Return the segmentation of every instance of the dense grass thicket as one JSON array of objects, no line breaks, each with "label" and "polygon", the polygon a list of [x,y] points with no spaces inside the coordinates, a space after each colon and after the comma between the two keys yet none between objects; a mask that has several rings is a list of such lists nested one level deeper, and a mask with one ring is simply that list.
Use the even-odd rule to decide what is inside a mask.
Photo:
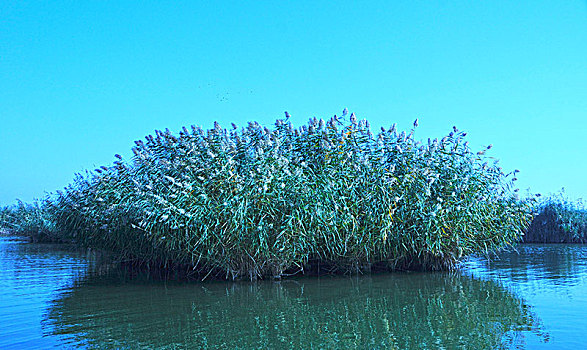
[{"label": "dense grass thicket", "polygon": [[549,197],[542,201],[538,208],[538,214],[534,219],[528,229],[524,237],[524,241],[530,243],[587,243],[587,208],[582,201],[570,201],[563,192]]},{"label": "dense grass thicket", "polygon": [[32,241],[39,242],[61,242],[68,237],[59,231],[51,214],[43,203],[36,202],[31,204],[26,204],[19,200],[16,205],[12,206],[0,207],[0,233],[29,237]]},{"label": "dense grass thicket", "polygon": [[447,136],[423,144],[414,138],[417,120],[412,130],[400,132],[393,126],[374,135],[367,120],[358,121],[352,113],[347,124],[335,116],[327,121],[313,119],[300,128],[293,127],[286,112],[285,120],[277,120],[272,130],[251,121],[246,128],[223,128],[217,123],[207,132],[198,127],[184,128],[176,137],[168,130],[159,132],[135,143],[133,160],[124,162],[118,154],[114,165],[77,178],[75,182],[43,205],[60,232],[67,232],[72,239],[84,245],[113,251],[122,260],[149,267],[182,269],[200,277],[241,278],[278,277],[292,273],[312,271],[364,271],[372,268],[441,270],[453,268],[467,255],[498,250],[520,240],[531,218],[531,204],[517,198],[513,184],[516,172],[506,173],[485,153],[491,146],[479,152],[471,151],[464,139],[466,134],[454,128]]}]

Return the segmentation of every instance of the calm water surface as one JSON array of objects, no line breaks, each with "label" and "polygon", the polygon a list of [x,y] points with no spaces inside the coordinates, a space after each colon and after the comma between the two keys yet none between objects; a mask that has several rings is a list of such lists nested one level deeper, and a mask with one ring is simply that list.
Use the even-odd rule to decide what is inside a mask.
[{"label": "calm water surface", "polygon": [[519,247],[519,254],[507,253],[490,262],[480,259],[470,260],[459,273],[409,273],[354,277],[301,278],[277,282],[236,283],[222,282],[187,283],[154,281],[143,278],[126,276],[111,266],[99,262],[95,255],[66,246],[28,243],[0,236],[0,349],[92,348],[165,349],[201,348],[390,348],[404,349],[435,348],[522,348],[582,349],[587,341],[587,246],[553,245],[526,245]]}]

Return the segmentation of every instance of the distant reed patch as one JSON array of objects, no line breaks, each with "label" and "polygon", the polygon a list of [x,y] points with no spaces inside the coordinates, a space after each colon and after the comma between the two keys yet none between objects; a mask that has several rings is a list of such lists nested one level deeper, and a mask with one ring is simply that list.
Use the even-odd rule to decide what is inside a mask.
[{"label": "distant reed patch", "polygon": [[61,242],[68,237],[61,233],[56,226],[54,218],[45,204],[38,201],[30,204],[17,201],[16,205],[10,206],[0,207],[0,234],[21,236],[26,237],[35,242]]},{"label": "distant reed patch", "polygon": [[546,198],[538,207],[537,213],[524,237],[524,242],[531,243],[587,243],[587,208],[582,201],[571,201],[565,196],[564,191]]}]

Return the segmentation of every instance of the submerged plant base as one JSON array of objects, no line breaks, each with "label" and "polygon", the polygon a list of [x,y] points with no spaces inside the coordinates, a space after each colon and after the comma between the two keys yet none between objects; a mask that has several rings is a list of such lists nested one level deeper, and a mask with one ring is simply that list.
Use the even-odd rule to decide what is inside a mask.
[{"label": "submerged plant base", "polygon": [[208,280],[236,280],[279,279],[304,276],[347,275],[355,275],[387,273],[392,272],[450,271],[457,269],[459,264],[455,262],[449,265],[439,262],[435,265],[422,265],[420,261],[416,260],[400,265],[390,262],[383,262],[343,265],[337,263],[314,260],[300,267],[296,266],[282,271],[278,274],[272,275],[246,274],[241,271],[228,272],[220,270],[207,270],[203,267],[196,269],[190,265],[181,265],[170,262],[164,263],[132,261],[123,261],[105,265],[110,275],[116,270],[127,278],[133,279],[201,281]]}]

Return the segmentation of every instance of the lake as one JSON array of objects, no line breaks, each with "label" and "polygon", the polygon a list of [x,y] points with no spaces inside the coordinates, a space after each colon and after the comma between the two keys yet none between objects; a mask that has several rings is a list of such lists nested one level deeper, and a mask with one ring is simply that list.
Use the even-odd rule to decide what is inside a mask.
[{"label": "lake", "polygon": [[517,252],[503,253],[490,261],[479,258],[470,259],[457,273],[397,273],[355,276],[298,277],[280,281],[238,282],[209,281],[199,282],[159,281],[121,271],[91,252],[64,245],[35,244],[8,237],[0,237],[0,349],[95,348],[105,349],[264,348],[382,348],[401,349],[440,348],[453,349],[520,348],[579,349],[587,342],[583,337],[587,331],[587,245],[520,245]]}]

